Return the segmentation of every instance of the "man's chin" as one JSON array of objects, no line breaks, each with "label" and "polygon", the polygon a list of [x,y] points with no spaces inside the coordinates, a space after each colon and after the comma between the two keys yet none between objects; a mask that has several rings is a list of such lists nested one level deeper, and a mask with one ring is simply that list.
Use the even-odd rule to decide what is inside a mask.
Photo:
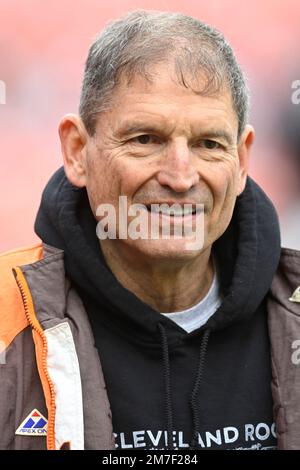
[{"label": "man's chin", "polygon": [[134,249],[142,256],[154,259],[185,260],[195,258],[203,250],[203,243],[193,238],[182,238],[180,239],[157,239],[147,240],[143,239],[131,240],[130,243],[131,249]]}]

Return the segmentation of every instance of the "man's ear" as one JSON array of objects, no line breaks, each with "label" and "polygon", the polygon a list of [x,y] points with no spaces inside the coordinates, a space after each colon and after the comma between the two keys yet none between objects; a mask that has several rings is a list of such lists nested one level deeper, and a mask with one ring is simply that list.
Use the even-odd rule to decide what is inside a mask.
[{"label": "man's ear", "polygon": [[86,159],[88,135],[84,125],[80,117],[75,114],[67,114],[62,119],[59,125],[59,134],[61,142],[61,146],[65,171],[68,180],[74,185],[78,187],[82,187],[86,186]]},{"label": "man's ear", "polygon": [[246,125],[244,130],[241,135],[237,146],[239,159],[239,175],[238,196],[242,193],[245,187],[248,173],[249,164],[250,150],[254,140],[255,133],[254,128],[250,125]]}]

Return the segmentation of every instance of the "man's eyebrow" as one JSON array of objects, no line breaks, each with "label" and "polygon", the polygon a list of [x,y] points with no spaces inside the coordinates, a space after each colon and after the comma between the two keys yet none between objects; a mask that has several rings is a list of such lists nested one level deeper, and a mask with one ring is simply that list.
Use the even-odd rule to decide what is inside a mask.
[{"label": "man's eyebrow", "polygon": [[[146,133],[150,133],[161,132],[161,128],[159,126],[153,125],[144,124],[139,122],[130,122],[128,123],[126,122],[120,126],[116,131],[116,135],[119,137],[125,137],[139,132]],[[207,129],[197,133],[197,138],[214,139],[221,139],[227,142],[227,144],[231,146],[234,145],[234,140],[230,133],[225,130],[221,129]]]},{"label": "man's eyebrow", "polygon": [[221,130],[203,130],[205,131],[199,133],[198,136],[204,139],[209,139],[207,140],[214,139],[220,139],[226,141],[228,145],[233,146],[234,144],[234,140],[232,135],[228,132],[224,130],[220,129]]},{"label": "man's eyebrow", "polygon": [[125,123],[120,126],[116,131],[116,135],[119,137],[125,137],[132,134],[140,132],[146,133],[157,132],[161,129],[158,126],[132,122],[130,123]]}]

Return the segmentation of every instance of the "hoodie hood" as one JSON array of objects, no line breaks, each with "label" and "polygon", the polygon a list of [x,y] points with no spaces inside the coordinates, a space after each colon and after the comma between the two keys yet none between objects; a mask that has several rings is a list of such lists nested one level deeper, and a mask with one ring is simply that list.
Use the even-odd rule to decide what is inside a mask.
[{"label": "hoodie hood", "polygon": [[[35,232],[43,242],[64,250],[66,272],[79,291],[96,301],[103,312],[103,321],[113,323],[113,327],[142,343],[152,345],[158,341],[158,324],[162,324],[167,332],[169,347],[177,343],[186,333],[172,321],[147,305],[120,284],[108,267],[105,262],[96,233],[96,221],[91,210],[85,188],[76,188],[67,180],[63,166],[52,175],[44,190],[35,223]],[[189,335],[194,335],[204,328],[219,330],[237,322],[248,320],[263,300],[268,290],[279,262],[280,250],[280,238],[277,214],[270,200],[256,183],[248,176],[245,190],[237,199],[232,219],[226,231],[214,244],[213,250],[218,261],[223,299],[222,305],[204,326]],[[133,329],[137,334],[132,335]]]}]

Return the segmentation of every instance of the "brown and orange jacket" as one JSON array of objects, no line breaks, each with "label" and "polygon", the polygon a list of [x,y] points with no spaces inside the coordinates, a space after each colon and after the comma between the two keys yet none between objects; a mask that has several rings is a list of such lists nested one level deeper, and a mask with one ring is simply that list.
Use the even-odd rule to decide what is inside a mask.
[{"label": "brown and orange jacket", "polygon": [[[93,345],[92,334],[84,308],[81,301],[65,275],[62,250],[45,245],[39,244],[31,247],[5,253],[0,258],[1,285],[0,290],[0,309],[1,313],[0,328],[1,359],[0,370],[0,449],[57,449],[69,447],[73,449],[114,449],[114,444],[110,409],[98,354]],[[33,409],[37,409],[48,420],[47,437],[40,437],[14,434],[17,429]]]},{"label": "brown and orange jacket", "polygon": [[[62,250],[41,243],[34,246],[5,253],[0,256],[1,287],[0,294],[1,321],[0,325],[1,353],[0,376],[0,449],[59,449],[67,446],[73,449],[114,449],[111,413],[98,354],[93,345],[92,334],[86,312],[80,299],[65,274]],[[283,248],[279,266],[269,293],[268,308],[272,360],[274,413],[277,431],[279,449],[300,449],[300,303],[299,294],[292,295],[300,280],[300,252]],[[18,427],[35,407],[48,419],[47,437],[14,435]]]}]

